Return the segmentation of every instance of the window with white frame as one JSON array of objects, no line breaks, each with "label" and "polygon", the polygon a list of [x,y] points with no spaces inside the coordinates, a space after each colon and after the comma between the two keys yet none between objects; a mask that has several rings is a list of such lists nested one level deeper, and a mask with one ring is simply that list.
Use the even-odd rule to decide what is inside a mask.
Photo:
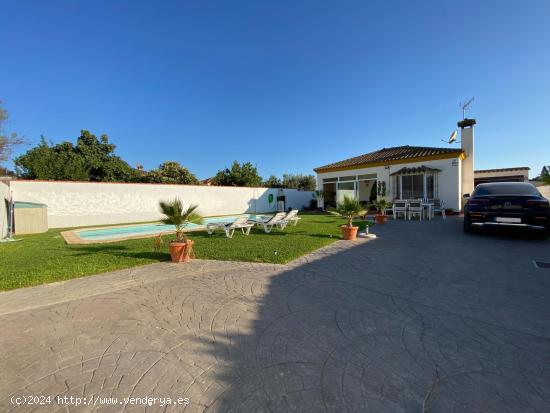
[{"label": "window with white frame", "polygon": [[349,181],[345,182],[339,182],[338,185],[338,189],[341,190],[355,190],[355,182],[353,181]]},{"label": "window with white frame", "polygon": [[432,199],[437,197],[437,175],[432,173],[426,174],[412,174],[395,176],[392,193],[396,199],[415,199],[428,198]]}]

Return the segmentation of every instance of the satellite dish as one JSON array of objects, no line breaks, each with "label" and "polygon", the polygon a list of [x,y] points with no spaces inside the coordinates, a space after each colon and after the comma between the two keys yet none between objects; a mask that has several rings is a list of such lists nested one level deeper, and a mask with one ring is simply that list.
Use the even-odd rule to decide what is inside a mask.
[{"label": "satellite dish", "polygon": [[457,133],[456,129],[455,131],[453,131],[447,141],[442,139],[442,141],[447,143],[449,144],[456,143],[454,142],[458,143],[460,142],[456,142]]},{"label": "satellite dish", "polygon": [[450,144],[455,142],[457,136],[457,132],[455,129],[455,132],[454,130],[449,138],[448,143]]}]

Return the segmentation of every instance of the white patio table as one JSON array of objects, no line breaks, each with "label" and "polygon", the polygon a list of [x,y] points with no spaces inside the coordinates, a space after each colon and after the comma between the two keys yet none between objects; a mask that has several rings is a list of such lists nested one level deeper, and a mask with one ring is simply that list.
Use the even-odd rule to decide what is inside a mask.
[{"label": "white patio table", "polygon": [[423,210],[426,210],[427,214],[429,220],[431,220],[433,215],[433,211],[434,203],[426,202],[423,201],[421,204],[423,208]]}]

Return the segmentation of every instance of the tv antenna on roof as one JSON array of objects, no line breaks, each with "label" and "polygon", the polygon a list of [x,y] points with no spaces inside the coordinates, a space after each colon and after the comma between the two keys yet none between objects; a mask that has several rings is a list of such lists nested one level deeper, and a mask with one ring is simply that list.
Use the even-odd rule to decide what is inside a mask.
[{"label": "tv antenna on roof", "polygon": [[468,109],[469,111],[469,106],[471,105],[474,100],[474,97],[473,97],[468,100],[468,101],[464,103],[464,102],[459,103],[460,107],[462,109],[463,117],[463,121],[465,118],[465,113]]}]

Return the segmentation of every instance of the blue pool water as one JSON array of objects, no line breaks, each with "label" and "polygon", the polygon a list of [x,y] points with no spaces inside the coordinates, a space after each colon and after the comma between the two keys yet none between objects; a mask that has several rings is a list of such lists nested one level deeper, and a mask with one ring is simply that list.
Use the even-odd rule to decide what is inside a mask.
[{"label": "blue pool water", "polygon": [[[159,223],[148,223],[148,224],[124,226],[125,227],[116,227],[84,230],[75,232],[82,240],[96,241],[113,240],[137,236],[156,235],[165,232],[170,232],[175,230],[175,226]],[[212,217],[204,218],[201,224],[188,223],[186,226],[187,229],[194,229],[205,228],[208,223],[219,222],[225,222],[229,223],[234,221],[239,216],[221,216],[219,217]],[[256,215],[252,214],[248,216],[250,220],[259,220],[266,219],[269,217],[262,215]]]}]

